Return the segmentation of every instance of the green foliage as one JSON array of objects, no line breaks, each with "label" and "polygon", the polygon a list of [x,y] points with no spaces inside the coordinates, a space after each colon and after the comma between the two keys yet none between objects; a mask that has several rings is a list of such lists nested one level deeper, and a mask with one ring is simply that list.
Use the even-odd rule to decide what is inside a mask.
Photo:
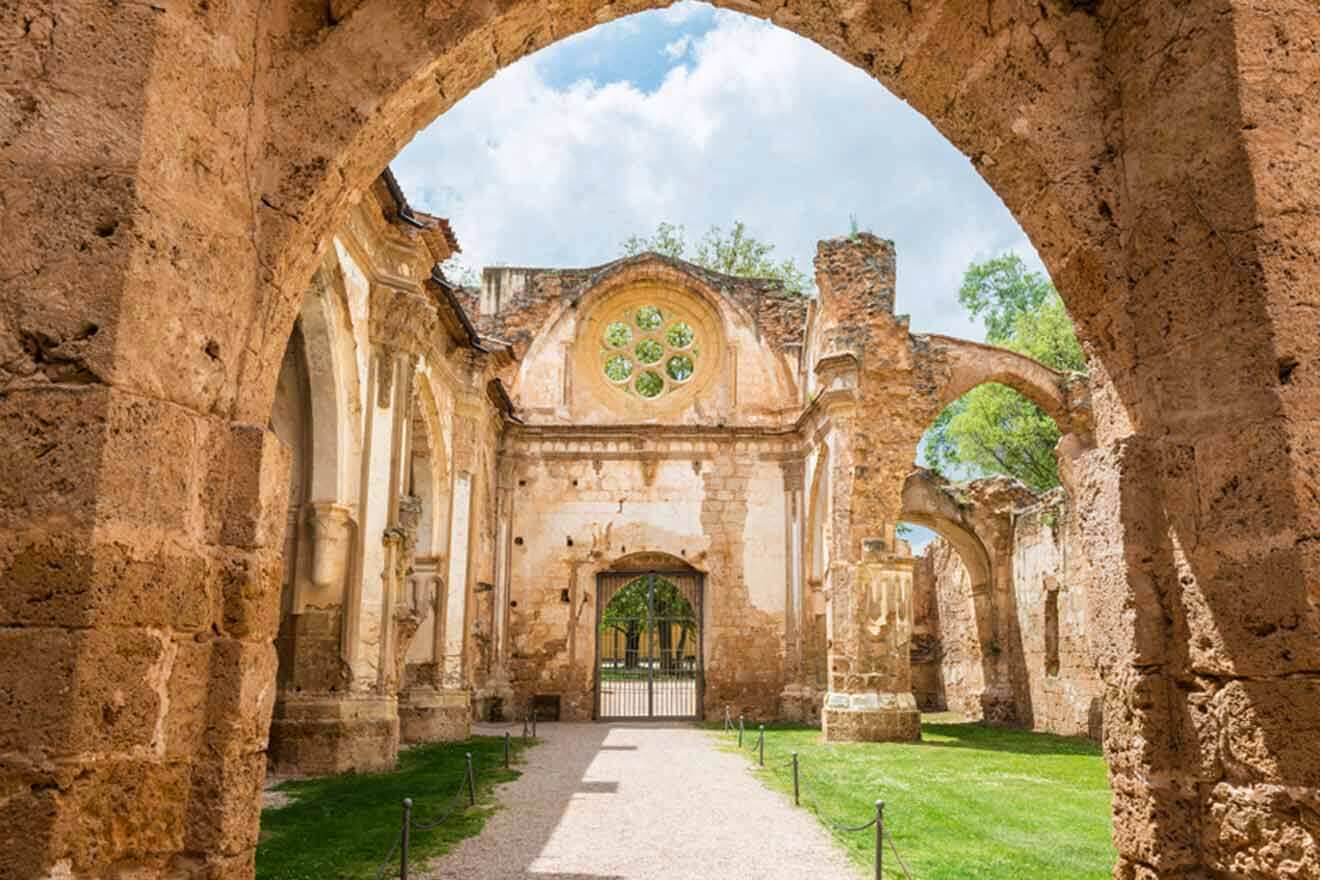
[{"label": "green foliage", "polygon": [[636,347],[635,352],[640,362],[648,365],[656,363],[663,357],[664,349],[661,344],[652,339],[643,339]]},{"label": "green foliage", "polygon": [[[465,752],[472,753],[477,772],[478,808],[461,809],[435,829],[412,833],[410,865],[419,870],[426,860],[448,851],[459,841],[480,832],[490,812],[493,785],[518,778],[518,771],[503,769],[503,739],[495,737],[475,737],[467,741],[420,746],[399,752],[398,770],[389,773],[340,775],[285,782],[276,789],[292,797],[291,805],[263,810],[256,860],[256,880],[320,880],[373,877],[399,833],[401,799],[413,797],[416,822],[425,824],[439,817],[465,782]],[[518,753],[527,746],[516,737],[511,744]],[[391,866],[397,873],[398,855]]]},{"label": "green foliage", "polygon": [[626,379],[632,374],[633,368],[632,362],[625,354],[615,354],[606,361],[604,371],[608,378],[616,382],[621,382]]},{"label": "green foliage", "polygon": [[1039,273],[1029,270],[1019,255],[1010,252],[979,263],[972,263],[966,271],[959,293],[959,301],[975,317],[982,317],[987,327],[987,340],[995,344],[1003,344],[1013,336],[1013,328],[1019,316],[1031,313],[1052,295],[1057,295],[1050,281]]},{"label": "green foliage", "polygon": [[[974,389],[942,411],[922,442],[922,455],[925,465],[954,480],[998,473],[1013,476],[1038,492],[1060,484],[1053,450],[1061,434],[1049,416],[1013,389],[989,383]],[[1010,253],[968,267],[958,298],[972,315],[986,322],[988,342],[1025,354],[1059,371],[1085,372],[1085,359],[1062,300],[1047,278],[1027,269],[1020,256]]]},{"label": "green foliage", "polygon": [[[833,829],[828,820],[857,825],[874,816],[876,799],[884,799],[886,828],[914,877],[924,880],[1109,880],[1116,855],[1111,838],[1111,793],[1100,747],[1086,740],[966,723],[933,723],[929,716],[922,726],[921,743],[824,743],[818,729],[794,725],[766,726],[766,769],[754,771],[764,785],[792,797],[790,754],[799,753],[802,808],[813,812],[855,862],[870,872],[874,856],[874,832],[851,833]],[[905,876],[888,847],[884,859],[885,880],[900,880]],[[729,749],[737,748],[732,736],[718,734]]]},{"label": "green foliage", "polygon": [[[608,604],[601,616],[601,628],[626,628],[629,622],[643,620],[647,617],[647,576],[640,576],[617,591]],[[691,604],[673,583],[657,576],[652,599],[654,618],[689,619],[695,623],[695,615]]]},{"label": "green foliage", "polygon": [[632,256],[649,251],[673,258],[684,259],[710,270],[741,277],[773,278],[780,281],[788,292],[797,295],[808,295],[812,280],[791,258],[777,261],[771,256],[775,246],[760,241],[749,234],[743,221],[735,221],[727,232],[719,226],[714,226],[689,250],[685,226],[661,222],[651,236],[633,235],[622,243],[621,250],[624,256]]},{"label": "green foliage", "polygon": [[691,345],[695,337],[694,330],[685,322],[680,321],[673,324],[669,329],[667,334],[667,338],[669,345],[675,348],[685,348]]},{"label": "green foliage", "polygon": [[632,340],[633,336],[631,328],[626,323],[619,321],[615,321],[607,326],[604,336],[606,345],[612,348],[620,348],[629,344]]}]

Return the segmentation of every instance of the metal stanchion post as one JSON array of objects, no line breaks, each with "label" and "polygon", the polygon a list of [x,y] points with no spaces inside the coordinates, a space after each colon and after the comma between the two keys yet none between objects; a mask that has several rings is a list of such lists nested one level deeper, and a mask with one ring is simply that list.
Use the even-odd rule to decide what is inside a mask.
[{"label": "metal stanchion post", "polygon": [[881,800],[876,800],[876,819],[875,823],[876,833],[875,868],[875,880],[882,880],[883,847],[884,825],[883,813],[884,809],[884,802]]},{"label": "metal stanchion post", "polygon": [[399,880],[408,880],[408,870],[410,835],[412,801],[409,797],[402,800],[402,816],[400,868]]},{"label": "metal stanchion post", "polygon": [[505,731],[504,740],[504,763],[506,770],[510,768],[511,734],[507,731]]},{"label": "metal stanchion post", "polygon": [[800,806],[799,762],[798,754],[795,750],[792,755],[793,786],[794,800],[795,806]]},{"label": "metal stanchion post", "polygon": [[759,730],[759,740],[758,744],[759,756],[759,762],[761,767],[765,767],[765,729],[764,725],[760,725]]},{"label": "metal stanchion post", "polygon": [[524,716],[524,722],[522,728],[522,737],[524,741],[528,739],[529,735],[529,727],[528,720],[527,716]]},{"label": "metal stanchion post", "polygon": [[531,727],[532,737],[536,739],[537,733],[536,734],[537,727],[537,714],[534,708],[531,713]]},{"label": "metal stanchion post", "polygon": [[738,726],[738,746],[742,747],[743,743],[744,729],[744,718],[740,714]]},{"label": "metal stanchion post", "polygon": [[471,753],[466,753],[467,773],[467,778],[469,794],[469,801],[470,805],[474,806],[476,802],[475,777],[473,762]]}]

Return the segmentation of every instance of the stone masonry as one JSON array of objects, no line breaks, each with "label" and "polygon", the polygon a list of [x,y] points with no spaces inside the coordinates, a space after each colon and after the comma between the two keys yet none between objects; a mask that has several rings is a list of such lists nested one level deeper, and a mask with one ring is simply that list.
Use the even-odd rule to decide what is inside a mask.
[{"label": "stone masonry", "polygon": [[[319,266],[339,258],[335,244],[404,142],[499,69],[556,40],[665,0],[402,4],[396,0],[20,4],[0,7],[0,241],[5,241],[0,331],[0,876],[250,878],[280,654],[301,643],[325,652],[338,625],[345,664],[365,703],[425,679],[416,706],[453,686],[490,699],[512,691],[513,579],[517,479],[497,450],[514,448],[518,407],[555,407],[556,380],[538,369],[524,389],[500,378],[533,361],[565,363],[565,349],[523,354],[464,325],[459,295],[417,273],[373,273],[353,375],[373,439],[359,451],[393,476],[382,493],[311,495],[300,541],[351,544],[382,578],[347,580],[341,613],[281,632],[294,451],[271,424],[286,353]],[[823,298],[796,355],[774,353],[780,396],[751,424],[792,448],[748,453],[783,461],[783,534],[802,516],[802,567],[784,561],[784,705],[801,711],[829,699],[864,723],[910,719],[910,568],[893,533],[915,441],[938,408],[979,381],[1017,382],[1066,427],[1059,452],[1089,586],[1087,625],[1100,681],[1120,880],[1308,877],[1320,874],[1320,679],[1320,331],[1320,160],[1315,153],[1320,23],[1309,0],[1170,2],[823,3],[721,2],[810,38],[877,79],[933,123],[975,166],[1020,221],[1065,299],[1089,359],[1088,408],[1033,368],[975,370],[1000,355],[907,332],[882,306],[892,257],[878,241],[826,243],[818,267]],[[600,445],[601,464],[632,455],[645,483],[647,428],[664,427],[674,460],[716,437],[726,443],[716,504],[682,524],[684,537],[738,518],[759,508],[758,476],[738,451],[751,422],[706,419],[764,405],[740,396],[742,343],[678,409],[648,423],[630,403]],[[421,364],[453,371],[452,400],[435,393],[450,477],[444,588],[407,578],[432,563],[412,547],[408,474],[411,396]],[[722,541],[707,549],[735,603],[757,558]],[[401,239],[441,230],[374,197]],[[690,294],[671,303],[712,320],[725,306]],[[563,427],[560,415],[527,413],[524,425]],[[1001,668],[990,666],[993,705],[1004,705]],[[977,625],[1008,628],[982,600]],[[324,583],[333,553],[303,569]],[[377,267],[425,267],[398,252]],[[571,385],[569,413],[595,393]],[[304,668],[319,689],[333,664]]]}]

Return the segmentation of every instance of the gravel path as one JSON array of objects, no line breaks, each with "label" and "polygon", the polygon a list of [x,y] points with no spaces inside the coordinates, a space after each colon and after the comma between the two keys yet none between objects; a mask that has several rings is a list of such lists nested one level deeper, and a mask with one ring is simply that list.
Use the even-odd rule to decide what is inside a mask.
[{"label": "gravel path", "polygon": [[642,724],[542,724],[538,732],[544,742],[528,752],[521,778],[498,789],[501,806],[479,836],[465,840],[451,853],[431,863],[420,875],[431,880],[650,880],[744,880],[751,877],[767,880],[858,880],[860,875],[808,812],[793,807],[790,800],[761,786],[744,757],[719,750],[711,735],[689,726]]}]

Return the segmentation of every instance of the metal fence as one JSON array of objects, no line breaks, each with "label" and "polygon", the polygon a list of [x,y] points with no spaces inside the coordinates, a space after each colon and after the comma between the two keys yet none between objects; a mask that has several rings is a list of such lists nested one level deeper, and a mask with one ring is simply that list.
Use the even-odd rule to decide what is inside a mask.
[{"label": "metal fence", "polygon": [[[724,733],[736,734],[738,749],[749,751],[755,756],[759,766],[777,774],[787,770],[791,775],[794,805],[801,806],[804,791],[815,790],[804,771],[798,752],[792,751],[787,759],[781,757],[766,764],[765,725],[759,725],[755,736],[748,736],[744,717],[740,715],[735,726],[730,711],[726,706],[724,720]],[[833,829],[842,833],[860,833],[875,828],[874,857],[874,879],[881,880],[883,872],[884,850],[886,841],[904,877],[913,880],[913,876],[901,856],[885,820],[885,801],[876,799],[874,816],[867,821],[859,823],[844,822],[828,815],[821,807],[818,799],[812,798],[812,810]]]}]

